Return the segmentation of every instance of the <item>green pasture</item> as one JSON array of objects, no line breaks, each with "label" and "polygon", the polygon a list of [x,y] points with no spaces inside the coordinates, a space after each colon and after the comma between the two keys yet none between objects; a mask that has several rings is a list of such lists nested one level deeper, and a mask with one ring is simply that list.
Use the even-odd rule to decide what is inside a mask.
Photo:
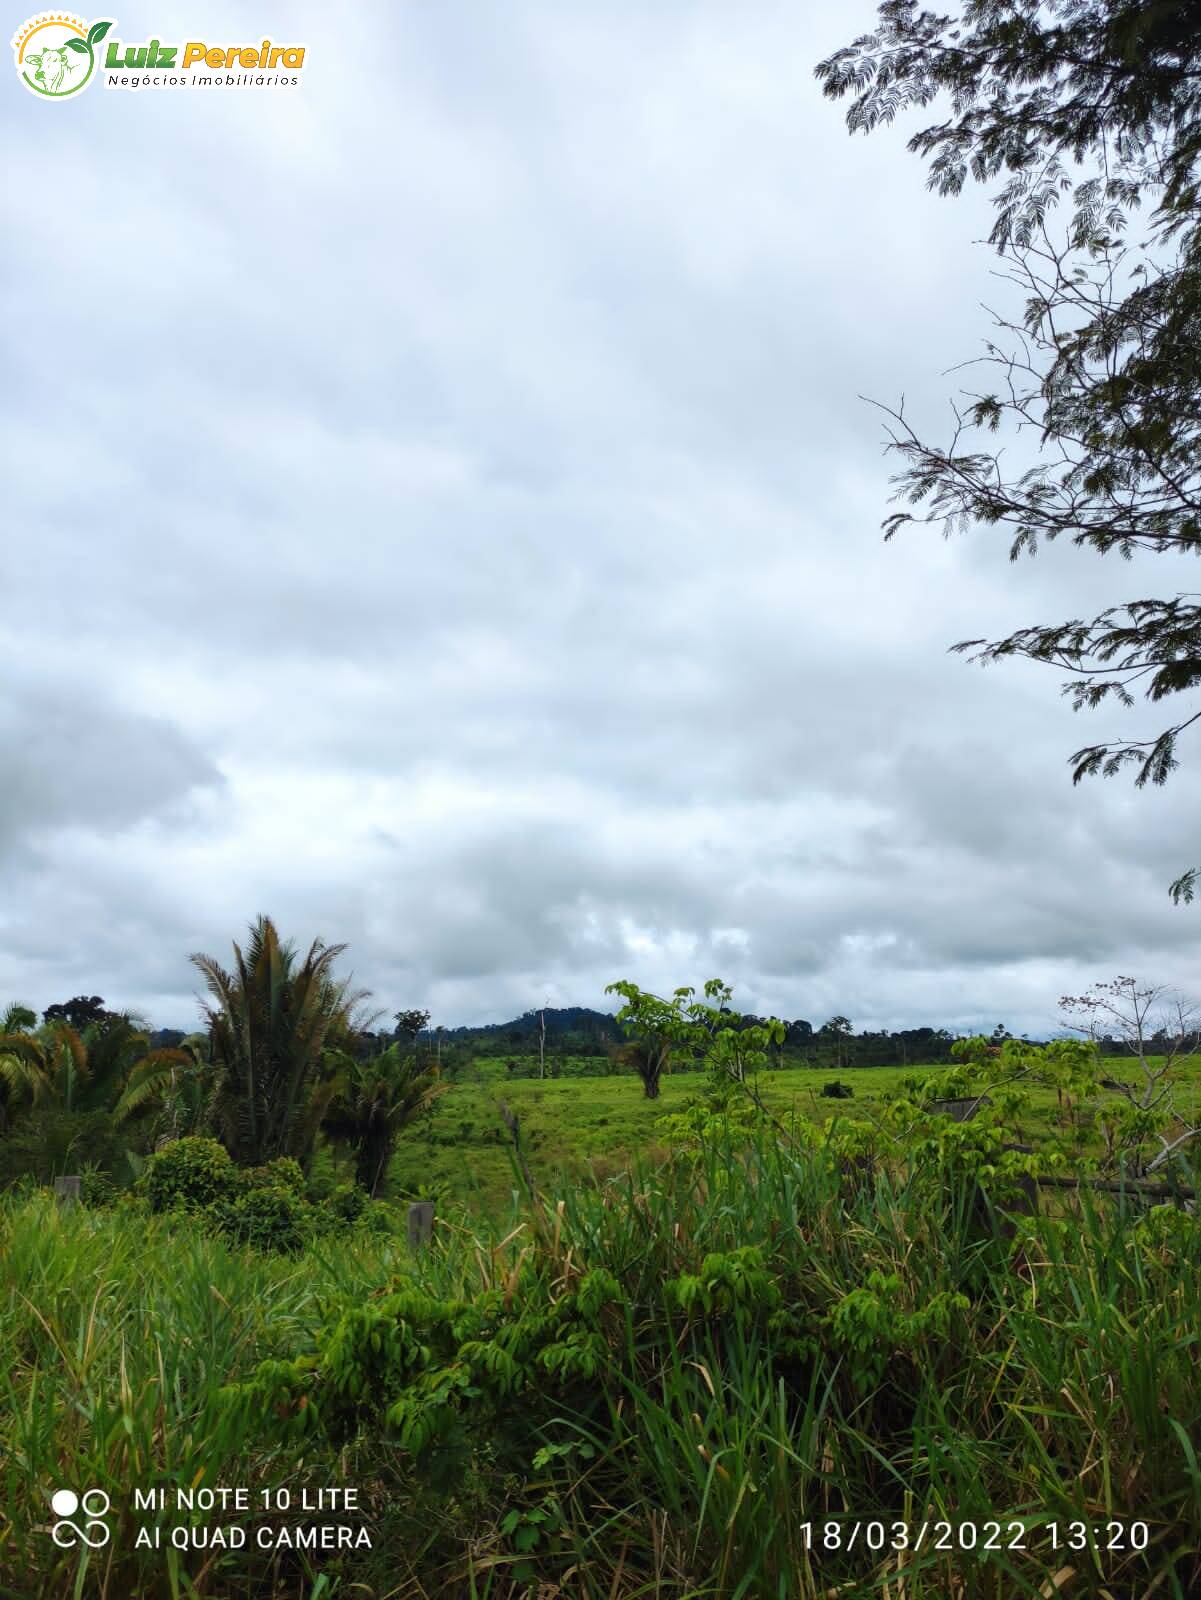
[{"label": "green pasture", "polygon": [[[658,1119],[683,1109],[690,1098],[702,1096],[708,1081],[704,1072],[675,1072],[663,1078],[660,1098],[648,1101],[636,1076],[576,1076],[585,1063],[568,1063],[569,1076],[541,1079],[508,1075],[503,1057],[479,1059],[449,1088],[429,1118],[405,1130],[390,1170],[390,1191],[398,1197],[436,1188],[476,1213],[492,1217],[508,1212],[514,1187],[509,1137],[500,1118],[502,1103],[518,1116],[524,1152],[536,1181],[545,1186],[610,1176],[640,1155],[653,1154],[665,1145]],[[823,1123],[827,1118],[869,1115],[909,1074],[942,1072],[943,1066],[832,1069],[789,1066],[760,1074],[758,1088],[766,1105],[785,1123],[794,1115]],[[1057,1118],[1084,1150],[1095,1140],[1087,1118],[1075,1123],[1071,1106],[1062,1106],[1052,1091],[1035,1089],[1029,1122],[1014,1129],[1020,1137]],[[1181,1062],[1180,1109],[1201,1111],[1201,1056]],[[852,1100],[823,1099],[821,1088],[836,1078],[854,1090]],[[1136,1069],[1129,1061],[1115,1060],[1105,1066],[1115,1078],[1131,1080]]]}]

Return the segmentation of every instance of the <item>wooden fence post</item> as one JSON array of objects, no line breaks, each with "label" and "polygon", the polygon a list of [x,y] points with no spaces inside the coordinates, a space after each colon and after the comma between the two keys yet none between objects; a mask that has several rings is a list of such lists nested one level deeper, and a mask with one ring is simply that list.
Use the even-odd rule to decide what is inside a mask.
[{"label": "wooden fence post", "polygon": [[431,1243],[436,1209],[434,1202],[411,1202],[408,1209],[408,1242],[411,1248],[415,1250]]},{"label": "wooden fence post", "polygon": [[61,1206],[79,1205],[81,1198],[81,1176],[61,1176],[54,1179],[54,1190],[56,1198]]}]

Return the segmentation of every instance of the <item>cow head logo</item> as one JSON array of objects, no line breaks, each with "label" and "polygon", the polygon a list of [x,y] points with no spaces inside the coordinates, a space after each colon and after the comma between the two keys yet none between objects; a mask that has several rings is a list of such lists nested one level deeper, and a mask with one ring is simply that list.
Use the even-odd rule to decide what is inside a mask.
[{"label": "cow head logo", "polygon": [[61,100],[77,93],[91,82],[96,66],[96,47],[113,25],[113,19],[104,19],[88,24],[76,15],[57,13],[41,13],[24,23],[12,40],[16,69],[21,80],[30,92],[44,99]]}]

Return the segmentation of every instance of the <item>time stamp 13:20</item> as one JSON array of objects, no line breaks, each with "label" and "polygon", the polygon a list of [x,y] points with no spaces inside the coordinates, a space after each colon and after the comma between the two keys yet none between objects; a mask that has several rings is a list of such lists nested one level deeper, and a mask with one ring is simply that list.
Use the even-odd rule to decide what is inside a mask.
[{"label": "time stamp 13:20", "polygon": [[1030,1519],[967,1521],[929,1520],[848,1519],[801,1523],[799,1530],[804,1548],[815,1554],[849,1552],[858,1548],[873,1553],[888,1551],[1022,1551],[1042,1548],[1051,1552],[1097,1550],[1119,1552],[1146,1550],[1150,1537],[1149,1524],[1139,1521],[1034,1520]]}]

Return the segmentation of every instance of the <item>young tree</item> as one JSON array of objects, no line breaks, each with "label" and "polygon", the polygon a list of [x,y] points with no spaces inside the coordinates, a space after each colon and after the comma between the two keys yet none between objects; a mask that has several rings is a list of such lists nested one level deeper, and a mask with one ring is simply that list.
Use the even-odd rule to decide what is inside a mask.
[{"label": "young tree", "polygon": [[631,982],[622,981],[608,986],[605,994],[619,993],[625,1003],[615,1017],[629,1041],[617,1049],[616,1058],[621,1067],[631,1067],[641,1078],[646,1099],[659,1098],[661,1076],[668,1067],[674,1045],[685,1045],[688,1038],[683,999],[693,991],[677,990],[670,1001],[641,990]]},{"label": "young tree", "polygon": [[[896,498],[925,510],[896,512],[884,521],[886,538],[912,520],[940,522],[947,532],[975,524],[1005,529],[1012,559],[1060,536],[1096,553],[1201,553],[1201,195],[1201,4],[1196,0],[1046,0],[975,0],[960,17],[922,12],[909,0],[884,0],[876,28],[817,67],[827,97],[854,96],[846,119],[850,130],[870,132],[906,109],[949,98],[951,114],[913,134],[908,148],[929,160],[931,188],[955,196],[967,180],[1000,181],[992,239],[1026,298],[1022,319],[996,318],[1003,339],[986,347],[989,387],[966,396],[948,443],[931,444],[912,428],[902,409],[891,412],[890,447],[902,457]],[[1062,669],[1074,709],[1194,696],[1201,683],[1201,605],[1197,594],[1135,599],[1096,615],[1022,628],[999,640],[969,639],[956,646],[987,662],[1018,655]],[[1073,754],[1073,780],[1133,767],[1136,785],[1162,784],[1178,764],[1177,741],[1201,716],[1193,697],[1156,732],[1084,746]],[[1031,443],[1013,470],[982,437],[1004,425]],[[1153,202],[1149,230],[1140,245],[1125,239],[1129,214],[1146,198]],[[1190,900],[1201,868],[1190,868],[1172,884],[1173,898]],[[1071,222],[1053,236],[1052,209],[1070,192]]]},{"label": "young tree", "polygon": [[[702,1000],[691,987],[677,987],[669,1000],[645,991],[626,979],[608,986],[605,993],[618,993],[625,1002],[615,1018],[629,1036],[645,1048],[632,1061],[642,1076],[648,1097],[657,1096],[659,1076],[673,1053],[707,1067],[717,1081],[747,1087],[756,1072],[767,1065],[769,1047],[783,1043],[786,1025],[776,1018],[748,1020],[731,1009],[732,989],[720,980],[711,978],[704,985]],[[659,1065],[649,1082],[638,1060],[653,1064],[657,1057]]]},{"label": "young tree", "polygon": [[1082,996],[1064,996],[1059,1003],[1068,1027],[1098,1045],[1103,1041],[1114,1042],[1137,1064],[1138,1076],[1134,1085],[1118,1080],[1105,1080],[1105,1086],[1124,1100],[1129,1110],[1121,1120],[1126,1130],[1157,1139],[1162,1149],[1144,1167],[1151,1174],[1201,1136],[1201,1126],[1189,1124],[1178,1112],[1174,1102],[1174,1088],[1181,1060],[1201,1048],[1201,1010],[1161,984],[1142,986],[1133,977],[1121,976],[1095,985]]}]

